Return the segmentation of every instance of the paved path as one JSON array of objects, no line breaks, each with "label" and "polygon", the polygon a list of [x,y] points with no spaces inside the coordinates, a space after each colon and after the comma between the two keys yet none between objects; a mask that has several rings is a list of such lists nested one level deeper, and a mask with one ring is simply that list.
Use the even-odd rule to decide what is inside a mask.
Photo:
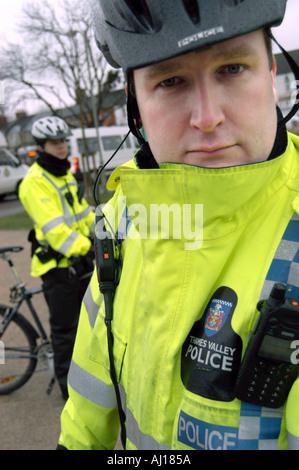
[{"label": "paved path", "polygon": [[[26,385],[10,395],[0,397],[0,450],[52,450],[56,448],[58,438],[60,430],[60,416],[64,403],[57,384],[55,385],[51,395],[47,395],[45,391],[48,384],[48,374],[46,370],[35,374]],[[30,262],[29,245],[27,241],[27,231],[0,231],[0,246],[22,245],[26,249],[12,256],[23,281],[30,288],[40,285],[40,279],[33,279],[30,275]],[[14,278],[5,261],[0,258],[0,303],[9,303],[9,289],[15,282]],[[48,310],[42,293],[33,298],[33,302],[37,309],[44,325],[48,329]],[[21,307],[21,311],[29,320],[30,314],[26,306]]]},{"label": "paved path", "polygon": [[[45,393],[48,383],[48,372],[44,371],[35,374],[23,387],[9,395],[0,397],[0,450],[55,450],[60,432],[60,415],[65,403],[61,396],[59,387],[56,383],[50,396]],[[30,276],[30,246],[27,240],[28,231],[0,231],[0,247],[18,245],[24,246],[24,250],[12,256],[22,280],[26,283],[27,288],[32,288],[40,285],[40,279],[35,279]],[[0,302],[5,304],[9,303],[9,289],[15,282],[13,275],[5,261],[0,258]],[[33,302],[38,312],[47,333],[49,333],[48,316],[48,309],[42,293],[33,297]],[[30,313],[26,305],[19,310],[30,320]],[[122,447],[118,439],[115,449],[119,451]]]}]

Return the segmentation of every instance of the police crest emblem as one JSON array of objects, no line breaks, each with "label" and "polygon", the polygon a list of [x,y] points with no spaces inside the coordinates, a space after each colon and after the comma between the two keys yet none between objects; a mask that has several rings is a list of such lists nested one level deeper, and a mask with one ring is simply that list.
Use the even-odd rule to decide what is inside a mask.
[{"label": "police crest emblem", "polygon": [[207,336],[211,336],[215,334],[220,331],[226,320],[233,306],[233,302],[224,301],[220,299],[213,299],[210,304],[206,317],[204,329]]}]

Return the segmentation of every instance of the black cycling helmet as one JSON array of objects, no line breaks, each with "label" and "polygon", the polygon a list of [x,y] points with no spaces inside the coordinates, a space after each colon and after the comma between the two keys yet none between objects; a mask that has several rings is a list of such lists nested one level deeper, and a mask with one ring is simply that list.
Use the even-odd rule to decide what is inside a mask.
[{"label": "black cycling helmet", "polygon": [[165,60],[184,53],[236,37],[260,29],[264,29],[281,23],[284,17],[287,0],[94,0],[94,21],[96,42],[108,62],[115,68],[122,68],[127,71]]}]

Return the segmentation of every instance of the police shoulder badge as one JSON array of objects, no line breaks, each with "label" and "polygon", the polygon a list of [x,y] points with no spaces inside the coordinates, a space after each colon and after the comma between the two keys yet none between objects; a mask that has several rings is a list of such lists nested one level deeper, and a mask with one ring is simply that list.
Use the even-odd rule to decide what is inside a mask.
[{"label": "police shoulder badge", "polygon": [[232,316],[237,304],[237,295],[230,287],[221,286],[213,295],[209,302],[201,319],[195,323],[188,336],[182,348],[181,367],[181,375],[183,383],[188,390],[196,394],[212,399],[222,401],[230,401],[234,399],[234,386],[235,378],[239,368],[242,351],[242,341],[240,337],[232,328],[231,324]]}]

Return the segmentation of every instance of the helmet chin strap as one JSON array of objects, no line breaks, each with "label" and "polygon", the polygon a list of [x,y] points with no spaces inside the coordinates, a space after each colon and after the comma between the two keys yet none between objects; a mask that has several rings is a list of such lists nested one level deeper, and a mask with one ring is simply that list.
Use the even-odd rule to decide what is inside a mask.
[{"label": "helmet chin strap", "polygon": [[269,37],[272,39],[282,52],[289,65],[289,66],[295,77],[296,81],[296,91],[297,89],[296,101],[290,112],[283,118],[277,123],[279,127],[283,126],[296,114],[299,109],[299,67],[290,55],[278,42],[273,35],[271,31],[269,31]]},{"label": "helmet chin strap", "polygon": [[127,118],[129,127],[132,133],[137,139],[140,145],[144,144],[146,142],[140,130],[140,125],[141,121],[137,102],[136,98],[132,91],[134,85],[133,82],[133,72],[128,70],[127,75]]}]

